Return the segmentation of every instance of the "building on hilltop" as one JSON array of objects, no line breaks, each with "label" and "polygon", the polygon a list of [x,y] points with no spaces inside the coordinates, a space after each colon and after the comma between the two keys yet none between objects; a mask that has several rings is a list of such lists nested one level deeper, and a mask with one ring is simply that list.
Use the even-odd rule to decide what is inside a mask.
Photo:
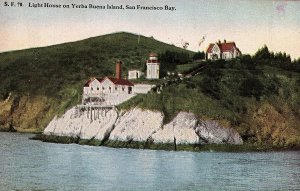
[{"label": "building on hilltop", "polygon": [[[151,53],[150,52],[149,57],[146,63],[147,69],[146,74],[146,78],[149,79],[159,79],[160,68],[160,64],[158,60],[158,57],[156,53]],[[141,78],[144,74],[141,70],[131,69],[133,70],[128,70],[128,79],[136,79]]]},{"label": "building on hilltop", "polygon": [[143,74],[143,72],[139,70],[128,70],[128,79],[136,79],[140,78]]},{"label": "building on hilltop", "polygon": [[158,60],[158,55],[155,53],[151,53],[150,52],[149,57],[146,64],[147,65],[147,69],[146,78],[149,79],[159,79],[160,67],[160,62]]},{"label": "building on hilltop", "polygon": [[111,106],[117,105],[129,99],[134,96],[133,90],[134,84],[129,81],[125,79],[122,79],[122,73],[121,66],[122,68],[122,63],[120,60],[116,65],[116,74],[115,78],[109,77],[100,78],[96,78],[94,77],[87,81],[84,86],[83,89],[83,93],[82,104],[87,105],[85,104],[104,105],[113,105]]},{"label": "building on hilltop", "polygon": [[225,42],[217,41],[219,42],[209,44],[208,49],[207,47],[206,55],[207,59],[211,60],[215,60],[220,59],[229,60],[233,58],[239,57],[241,54],[241,52],[237,47],[235,43],[236,42],[226,42],[226,40],[223,41]]},{"label": "building on hilltop", "polygon": [[[82,104],[85,105],[108,106],[116,106],[138,94],[144,94],[149,92],[155,85],[147,84],[142,83],[134,85],[133,83],[126,79],[122,79],[122,62],[118,61],[116,64],[116,68],[115,77],[109,77],[99,78],[93,77],[88,80],[85,84],[83,88]],[[151,52],[147,61],[147,79],[159,79],[159,68],[160,64],[157,57],[157,54]],[[139,78],[144,74],[139,70],[129,70],[128,75],[128,79],[135,79]]]}]

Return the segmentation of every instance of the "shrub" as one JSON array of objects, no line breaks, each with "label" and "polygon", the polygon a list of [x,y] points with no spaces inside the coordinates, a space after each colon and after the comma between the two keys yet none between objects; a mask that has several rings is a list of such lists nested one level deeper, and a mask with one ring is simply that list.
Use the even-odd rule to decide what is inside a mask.
[{"label": "shrub", "polygon": [[260,80],[254,77],[252,77],[245,79],[241,84],[239,89],[240,91],[240,95],[243,96],[249,97],[253,96],[258,100],[261,95],[263,94],[264,88],[264,87]]}]

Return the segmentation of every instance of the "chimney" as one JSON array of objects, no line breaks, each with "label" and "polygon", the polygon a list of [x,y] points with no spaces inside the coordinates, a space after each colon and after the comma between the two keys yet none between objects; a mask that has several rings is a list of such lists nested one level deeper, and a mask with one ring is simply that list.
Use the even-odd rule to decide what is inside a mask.
[{"label": "chimney", "polygon": [[219,45],[221,42],[219,39],[218,41]]},{"label": "chimney", "polygon": [[224,43],[226,43],[226,39],[224,39]]},{"label": "chimney", "polygon": [[119,60],[116,64],[116,76],[114,76],[118,79],[121,79],[122,78],[122,74],[121,71],[122,73],[121,66],[122,62],[120,61]]}]

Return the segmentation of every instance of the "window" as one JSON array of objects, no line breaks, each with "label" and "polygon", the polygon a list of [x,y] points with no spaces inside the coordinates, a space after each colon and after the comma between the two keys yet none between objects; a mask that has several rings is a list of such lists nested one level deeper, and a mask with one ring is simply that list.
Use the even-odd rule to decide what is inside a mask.
[{"label": "window", "polygon": [[97,87],[97,90],[99,90],[99,87]]},{"label": "window", "polygon": [[93,87],[91,87],[92,92],[93,91]]},{"label": "window", "polygon": [[218,59],[218,55],[216,54],[212,54],[211,58],[214,60]]}]

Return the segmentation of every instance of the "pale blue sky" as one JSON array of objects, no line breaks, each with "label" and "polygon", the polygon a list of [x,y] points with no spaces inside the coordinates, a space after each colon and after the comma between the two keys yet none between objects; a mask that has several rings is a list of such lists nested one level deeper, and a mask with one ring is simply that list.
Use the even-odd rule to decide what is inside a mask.
[{"label": "pale blue sky", "polygon": [[[3,0],[1,0],[0,9],[0,22],[1,26],[0,31],[1,38],[0,51],[4,51],[43,46],[78,40],[94,36],[101,35],[118,31],[126,31],[154,37],[159,40],[180,46],[182,40],[190,43],[189,49],[196,51],[205,49],[210,42],[226,39],[230,41],[235,41],[237,45],[243,53],[248,53],[252,54],[266,43],[272,51],[285,51],[290,54],[294,59],[300,57],[300,1],[246,0],[160,0],[149,1],[139,0],[57,0],[48,0],[44,2],[60,4],[65,4],[78,3],[103,5],[110,4],[136,5],[151,6],[162,6],[167,5],[176,7],[176,11],[152,11],[130,10],[103,10],[81,9],[66,9],[32,8],[27,7],[29,2],[36,3],[45,1],[37,0],[18,0],[24,4],[24,8],[9,8],[3,7]],[[206,34],[206,41],[199,47],[198,42]]]}]

